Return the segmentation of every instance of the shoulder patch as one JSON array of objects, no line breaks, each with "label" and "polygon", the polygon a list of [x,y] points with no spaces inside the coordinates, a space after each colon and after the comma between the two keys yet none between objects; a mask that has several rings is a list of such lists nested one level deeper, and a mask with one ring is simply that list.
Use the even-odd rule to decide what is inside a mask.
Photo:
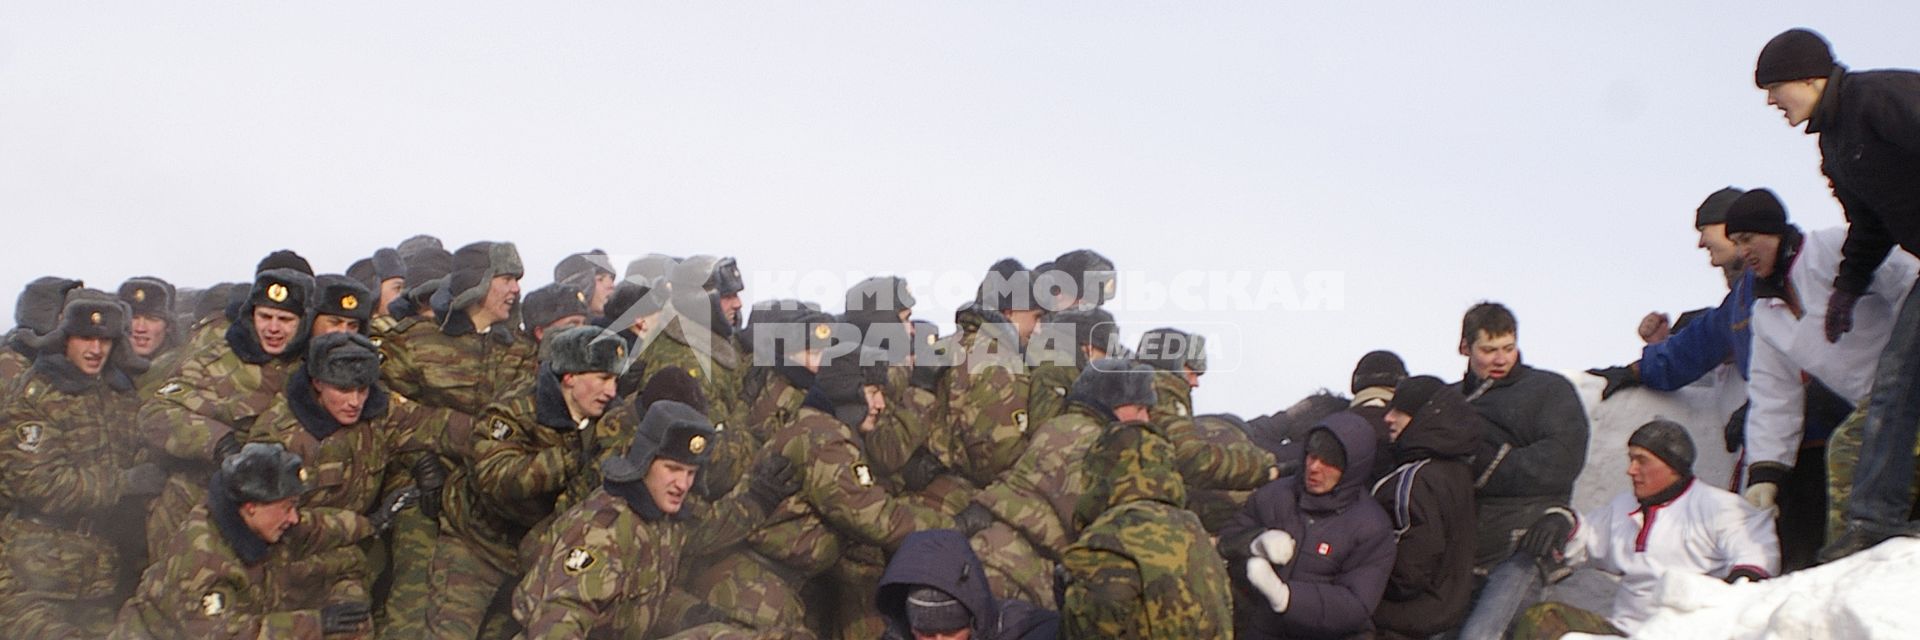
[{"label": "shoulder patch", "polygon": [[488,429],[488,434],[490,438],[497,440],[502,440],[512,434],[512,427],[510,423],[504,419],[496,417],[492,419]]},{"label": "shoulder patch", "polygon": [[1191,411],[1187,404],[1178,402],[1174,402],[1174,407],[1175,413],[1180,416],[1191,416]]},{"label": "shoulder patch", "polygon": [[44,435],[44,423],[38,422],[26,422],[16,426],[17,439],[16,446],[19,450],[29,453],[36,453],[40,450]]},{"label": "shoulder patch", "polygon": [[714,423],[714,428],[716,433],[720,432],[724,432],[726,429],[726,423],[723,421]]},{"label": "shoulder patch", "polygon": [[224,595],[216,591],[205,593],[200,600],[201,612],[205,615],[211,617],[222,615],[226,610],[226,604]]},{"label": "shoulder patch", "polygon": [[563,569],[570,575],[577,574],[597,565],[597,560],[593,554],[583,547],[575,547],[568,554],[563,562]]},{"label": "shoulder patch", "polygon": [[185,386],[176,381],[174,382],[169,382],[161,387],[156,392],[156,396],[161,397],[169,397],[179,395],[185,391]]},{"label": "shoulder patch", "polygon": [[864,463],[856,463],[852,468],[855,480],[861,487],[870,487],[874,485],[874,479],[868,465]]},{"label": "shoulder patch", "polygon": [[1028,431],[1029,425],[1029,419],[1026,410],[1023,409],[1014,411],[1013,417],[1020,433],[1024,433]]},{"label": "shoulder patch", "polygon": [[1052,389],[1055,394],[1063,398],[1065,398],[1068,394],[1068,388],[1063,386],[1054,386]]},{"label": "shoulder patch", "polygon": [[701,373],[699,368],[691,368],[686,370],[686,373],[692,378],[697,380],[701,377]]}]

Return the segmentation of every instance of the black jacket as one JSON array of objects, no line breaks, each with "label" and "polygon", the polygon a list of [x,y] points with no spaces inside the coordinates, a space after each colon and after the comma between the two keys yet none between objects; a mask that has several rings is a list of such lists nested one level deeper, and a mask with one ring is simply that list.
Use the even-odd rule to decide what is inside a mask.
[{"label": "black jacket", "polygon": [[1473,462],[1479,522],[1476,549],[1476,567],[1483,571],[1512,554],[1516,531],[1524,531],[1548,509],[1568,505],[1574,483],[1585,462],[1590,429],[1584,408],[1572,384],[1559,375],[1518,363],[1507,376],[1498,380],[1476,398],[1474,394],[1480,383],[1470,372],[1458,387],[1489,425]]},{"label": "black jacket", "polygon": [[[1486,428],[1486,422],[1453,388],[1442,388],[1413,413],[1411,422],[1393,447],[1395,461],[1401,466],[1374,486],[1374,495],[1401,532],[1393,569],[1384,595],[1373,619],[1382,637],[1425,638],[1458,627],[1467,615],[1471,601],[1476,522],[1472,472],[1465,460],[1475,452]],[[1403,511],[1398,497],[1404,473],[1409,485]]]},{"label": "black jacket", "polygon": [[1051,640],[1057,636],[1060,622],[1058,614],[1021,601],[1004,601],[993,598],[983,566],[963,536],[956,530],[940,529],[912,533],[906,537],[886,568],[876,592],[877,609],[888,623],[888,638],[914,638],[907,621],[906,596],[916,585],[937,588],[960,601],[973,616],[972,638],[983,640]]},{"label": "black jacket", "polygon": [[[1371,632],[1373,615],[1392,568],[1395,554],[1392,527],[1386,513],[1367,494],[1366,470],[1370,470],[1375,453],[1374,431],[1363,419],[1348,411],[1324,419],[1315,429],[1329,429],[1345,449],[1348,469],[1332,492],[1322,495],[1306,494],[1302,473],[1269,483],[1254,494],[1243,511],[1220,532],[1220,547],[1235,585],[1235,634],[1242,638],[1341,638]],[[1251,554],[1250,543],[1269,528],[1287,531],[1297,543],[1293,560],[1275,569],[1291,591],[1287,612],[1275,615],[1265,599],[1246,581],[1245,564]]]},{"label": "black jacket", "polygon": [[1805,131],[1819,134],[1823,168],[1851,224],[1834,287],[1857,294],[1867,291],[1875,270],[1895,244],[1920,255],[1920,73],[1904,70],[1852,72],[1836,68]]}]

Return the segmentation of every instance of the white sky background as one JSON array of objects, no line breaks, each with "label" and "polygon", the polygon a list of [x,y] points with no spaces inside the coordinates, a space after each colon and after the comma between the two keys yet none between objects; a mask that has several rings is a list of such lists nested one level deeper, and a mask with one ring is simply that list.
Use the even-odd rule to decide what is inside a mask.
[{"label": "white sky background", "polygon": [[[31,277],[61,273],[110,290],[128,275],[157,274],[185,287],[246,278],[265,252],[291,246],[328,272],[420,231],[438,234],[451,249],[475,239],[515,240],[528,264],[527,290],[549,280],[550,266],[568,252],[601,246],[623,261],[649,251],[738,255],[756,300],[755,275],[774,270],[870,273],[978,272],[1009,254],[1032,266],[1073,247],[1094,247],[1120,264],[1123,297],[1187,269],[1342,273],[1340,310],[1120,310],[1126,337],[1162,323],[1193,327],[1211,336],[1216,367],[1196,395],[1198,410],[1266,414],[1321,386],[1344,391],[1354,360],[1374,347],[1397,350],[1416,372],[1456,379],[1465,366],[1454,350],[1461,311],[1484,298],[1515,308],[1527,361],[1555,370],[1624,363],[1637,357],[1639,316],[1717,304],[1725,286],[1694,244],[1693,207],[1724,184],[1774,187],[1804,229],[1842,222],[1818,169],[1816,139],[1789,128],[1752,85],[1753,60],[1768,37],[1794,25],[1819,29],[1854,69],[1920,66],[1920,6],[1907,3],[1674,3],[1514,3],[1463,8],[1422,3],[538,3],[142,3],[0,2],[0,208],[10,229],[0,265],[0,313]],[[935,297],[928,282],[917,314],[949,328],[961,292]]]}]

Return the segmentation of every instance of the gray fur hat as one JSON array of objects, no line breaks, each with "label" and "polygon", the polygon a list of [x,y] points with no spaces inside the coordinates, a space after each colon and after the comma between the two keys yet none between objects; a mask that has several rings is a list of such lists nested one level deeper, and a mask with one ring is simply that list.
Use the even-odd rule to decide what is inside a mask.
[{"label": "gray fur hat", "polygon": [[235,503],[270,503],[303,494],[306,489],[303,477],[301,456],[288,451],[282,444],[253,442],[245,445],[241,450],[222,461],[220,469],[224,488]]},{"label": "gray fur hat", "polygon": [[23,340],[30,341],[39,339],[54,331],[60,323],[61,312],[65,305],[68,293],[83,286],[83,281],[53,276],[43,276],[29,283],[19,295],[14,312],[17,331],[24,331]]},{"label": "gray fur hat", "polygon": [[160,278],[148,276],[130,278],[119,286],[118,295],[122,301],[127,303],[134,315],[157,317],[173,322],[174,318],[174,301],[176,297],[176,291],[173,285]]},{"label": "gray fur hat", "polygon": [[603,273],[611,276],[615,273],[608,254],[603,250],[597,248],[586,252],[571,254],[555,265],[553,272],[554,282],[563,282],[578,276]]},{"label": "gray fur hat", "polygon": [[635,430],[632,443],[622,455],[609,457],[601,465],[603,481],[610,483],[630,483],[642,481],[655,458],[662,457],[687,464],[704,465],[709,458],[717,433],[708,418],[687,404],[671,400],[660,400],[649,407]]},{"label": "gray fur hat", "polygon": [[821,366],[815,377],[815,388],[821,391],[833,409],[833,414],[848,426],[859,426],[868,412],[864,389],[868,385],[886,386],[887,380],[886,353],[875,349],[863,347],[835,357],[829,362]]},{"label": "gray fur hat", "polygon": [[531,337],[535,329],[544,327],[566,317],[575,316],[590,317],[588,293],[580,288],[560,282],[555,282],[534,290],[525,295],[521,306],[525,332]]},{"label": "gray fur hat", "polygon": [[1075,380],[1069,396],[1104,405],[1109,410],[1124,405],[1140,405],[1150,407],[1157,403],[1157,395],[1153,387],[1153,368],[1147,365],[1131,362],[1117,358],[1104,358],[1090,363]]},{"label": "gray fur hat", "polygon": [[451,301],[449,309],[464,309],[480,302],[485,298],[493,279],[498,276],[511,276],[517,278],[525,274],[516,246],[510,242],[481,241],[464,246],[453,254],[453,267],[448,284]]},{"label": "gray fur hat", "polygon": [[613,331],[593,326],[572,327],[544,339],[544,363],[550,371],[557,375],[586,372],[603,372],[618,376],[626,371],[628,364],[626,341]]},{"label": "gray fur hat", "polygon": [[408,265],[400,252],[390,248],[381,248],[376,251],[371,258],[375,280],[376,288],[379,283],[389,279],[406,278]]},{"label": "gray fur hat", "polygon": [[626,267],[623,279],[629,281],[644,284],[649,284],[666,280],[681,261],[680,258],[657,253],[651,253],[631,261]]},{"label": "gray fur hat", "polygon": [[329,315],[359,320],[361,333],[369,332],[372,314],[379,301],[378,297],[358,281],[350,277],[336,274],[322,274],[315,279],[316,292],[309,300],[309,315]]},{"label": "gray fur hat", "polygon": [[343,388],[364,388],[373,386],[379,381],[381,360],[377,347],[366,337],[353,333],[335,332],[313,338],[310,343],[305,364],[310,379]]},{"label": "gray fur hat", "polygon": [[1181,373],[1183,366],[1200,373],[1205,373],[1207,362],[1204,337],[1172,328],[1157,328],[1142,335],[1139,348],[1135,356],[1137,361],[1164,371]]}]

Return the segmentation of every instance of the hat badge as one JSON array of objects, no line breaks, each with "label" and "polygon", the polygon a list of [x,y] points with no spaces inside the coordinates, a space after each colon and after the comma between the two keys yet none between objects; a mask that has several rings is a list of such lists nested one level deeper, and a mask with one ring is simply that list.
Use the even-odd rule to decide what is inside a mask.
[{"label": "hat badge", "polygon": [[342,296],[340,303],[342,309],[350,311],[355,309],[359,306],[359,302],[356,296],[350,294]]},{"label": "hat badge", "polygon": [[135,302],[145,302],[146,298],[146,290],[142,288],[136,288],[133,293],[133,298]]},{"label": "hat badge", "polygon": [[289,291],[285,285],[278,283],[273,283],[268,286],[266,293],[268,299],[274,302],[284,302],[288,299]]},{"label": "hat badge", "polygon": [[90,319],[92,324],[97,325],[101,325],[103,321],[102,313],[96,311],[91,314]]},{"label": "hat badge", "polygon": [[704,436],[696,435],[689,440],[688,447],[689,452],[695,455],[699,455],[703,453],[707,445],[707,440]]},{"label": "hat badge", "polygon": [[831,333],[831,329],[826,323],[819,323],[814,326],[813,333],[814,337],[818,339],[824,340],[830,337]]},{"label": "hat badge", "polygon": [[587,302],[586,295],[583,291],[576,291],[575,294],[576,298],[579,302],[583,303]]}]

